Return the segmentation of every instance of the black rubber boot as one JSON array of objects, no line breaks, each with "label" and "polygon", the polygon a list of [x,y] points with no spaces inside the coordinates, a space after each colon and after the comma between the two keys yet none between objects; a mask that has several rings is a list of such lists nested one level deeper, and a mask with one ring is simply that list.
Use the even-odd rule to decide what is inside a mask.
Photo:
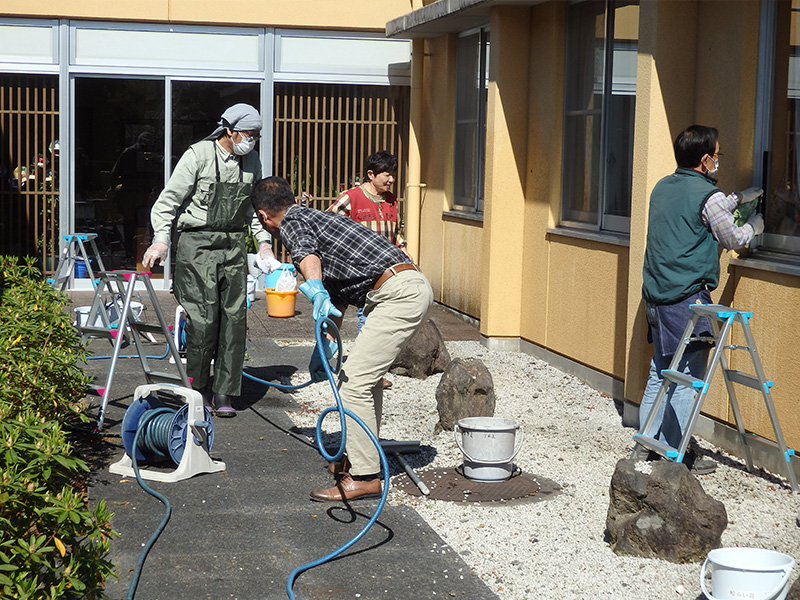
[{"label": "black rubber boot", "polygon": [[200,392],[202,396],[203,400],[203,405],[210,410],[213,409],[213,394],[209,388],[203,388],[205,389],[195,390]]},{"label": "black rubber boot", "polygon": [[224,394],[218,394],[214,393],[214,415],[223,418],[233,417],[236,416],[236,412],[231,405],[229,397]]}]

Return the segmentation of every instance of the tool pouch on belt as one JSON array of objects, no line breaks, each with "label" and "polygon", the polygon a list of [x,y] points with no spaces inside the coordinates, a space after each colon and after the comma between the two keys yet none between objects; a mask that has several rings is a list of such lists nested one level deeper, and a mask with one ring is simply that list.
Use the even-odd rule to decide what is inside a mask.
[{"label": "tool pouch on belt", "polygon": [[249,204],[249,200],[252,184],[243,182],[243,169],[240,161],[239,168],[239,182],[228,183],[220,181],[219,163],[215,152],[216,181],[211,184],[208,197],[208,204],[207,227],[212,230],[229,231],[240,231],[245,227]]}]

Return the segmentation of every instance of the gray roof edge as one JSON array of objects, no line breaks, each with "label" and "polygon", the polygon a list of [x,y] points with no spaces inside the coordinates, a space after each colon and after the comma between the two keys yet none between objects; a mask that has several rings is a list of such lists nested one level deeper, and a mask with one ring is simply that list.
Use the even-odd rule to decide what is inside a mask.
[{"label": "gray roof edge", "polygon": [[439,19],[443,19],[456,13],[484,4],[490,4],[495,0],[437,0],[437,1],[387,22],[386,27],[386,37],[403,37],[403,34],[412,34],[414,29]]}]

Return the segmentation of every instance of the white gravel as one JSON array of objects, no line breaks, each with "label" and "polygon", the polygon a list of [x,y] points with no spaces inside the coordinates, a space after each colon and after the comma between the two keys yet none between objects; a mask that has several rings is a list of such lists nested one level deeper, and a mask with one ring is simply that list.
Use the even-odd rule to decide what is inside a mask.
[{"label": "white gravel", "polygon": [[[702,594],[699,583],[700,564],[674,564],[666,561],[616,556],[604,540],[609,482],[618,459],[630,456],[632,429],[623,428],[614,402],[577,379],[525,354],[488,350],[477,342],[446,342],[452,358],[480,358],[493,376],[496,398],[495,416],[514,420],[524,427],[525,441],[514,463],[528,474],[540,475],[558,483],[564,491],[550,500],[510,506],[446,502],[413,496],[395,489],[390,492],[389,503],[411,505],[502,600],[545,598],[579,599],[652,600],[682,598],[693,600]],[[735,460],[735,467],[721,463],[715,473],[699,477],[705,491],[725,504],[730,524],[722,536],[722,546],[747,546],[778,550],[800,559],[800,529],[795,521],[799,504],[782,475],[748,474],[742,461],[701,440],[702,446]],[[410,457],[412,464],[423,464],[432,458],[431,467],[453,468],[463,460],[450,431],[432,434],[438,420],[435,393],[441,374],[421,380],[391,375],[395,387],[385,393],[381,438],[419,441],[436,449],[436,456]],[[297,426],[314,427],[320,411],[334,402],[328,385],[317,384],[296,392],[296,398],[303,410],[289,414]],[[338,428],[335,416],[324,427],[330,432]],[[306,373],[299,373],[295,384],[307,378]]]}]

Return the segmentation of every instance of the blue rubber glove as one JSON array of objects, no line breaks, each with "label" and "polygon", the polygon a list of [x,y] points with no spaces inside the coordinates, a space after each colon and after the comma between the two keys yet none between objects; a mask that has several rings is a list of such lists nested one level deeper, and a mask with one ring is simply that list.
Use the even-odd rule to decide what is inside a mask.
[{"label": "blue rubber glove", "polygon": [[[318,382],[325,381],[327,377],[320,354],[319,345],[315,345],[309,365],[309,371],[313,382]],[[327,361],[332,358],[338,349],[338,343],[327,338],[323,340],[323,351]]]},{"label": "blue rubber glove", "polygon": [[331,316],[341,317],[342,313],[332,303],[329,293],[324,287],[321,279],[310,279],[297,288],[312,302],[313,306],[312,315],[315,323],[318,319]]}]

